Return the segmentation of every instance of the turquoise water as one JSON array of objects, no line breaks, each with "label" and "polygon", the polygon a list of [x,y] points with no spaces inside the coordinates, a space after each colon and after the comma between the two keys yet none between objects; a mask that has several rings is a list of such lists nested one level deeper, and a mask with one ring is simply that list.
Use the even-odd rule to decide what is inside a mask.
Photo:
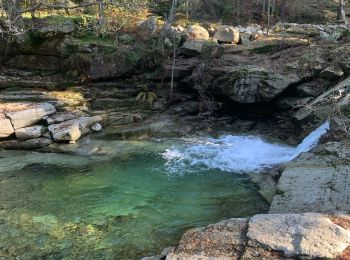
[{"label": "turquoise water", "polygon": [[[255,187],[246,175],[213,170],[201,170],[188,172],[180,175],[170,171],[164,166],[166,162],[157,151],[141,155],[135,151],[127,156],[102,160],[74,156],[63,157],[53,154],[32,156],[30,162],[19,169],[5,170],[5,159],[0,161],[0,256],[30,259],[138,259],[143,256],[159,254],[162,248],[174,245],[186,230],[233,217],[243,217],[266,211],[268,206],[258,195]],[[66,164],[68,157],[72,163]]]}]

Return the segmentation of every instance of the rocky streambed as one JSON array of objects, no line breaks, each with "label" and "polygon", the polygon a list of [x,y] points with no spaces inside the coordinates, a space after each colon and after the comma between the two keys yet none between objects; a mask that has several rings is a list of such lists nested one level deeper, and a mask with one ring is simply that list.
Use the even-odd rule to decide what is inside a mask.
[{"label": "rocky streambed", "polygon": [[[0,209],[0,233],[5,244],[0,246],[0,256],[21,257],[25,259],[49,257],[58,258],[114,258],[129,259],[154,254],[164,247],[178,244],[152,259],[267,259],[324,258],[347,259],[350,233],[349,228],[348,142],[349,82],[349,44],[338,42],[344,29],[342,25],[316,25],[277,24],[270,36],[266,38],[258,26],[210,28],[195,26],[188,28],[172,27],[167,36],[176,39],[178,45],[174,70],[175,88],[171,102],[168,88],[163,85],[171,77],[172,63],[165,64],[164,70],[159,70],[158,57],[132,35],[118,35],[120,42],[82,40],[75,37],[75,25],[69,22],[63,26],[34,30],[32,37],[41,41],[31,41],[16,45],[9,53],[1,55],[0,88],[0,147],[8,150],[0,150],[1,198],[5,206]],[[215,147],[228,144],[221,140],[222,136],[247,134],[261,137],[275,144],[294,145],[326,120],[330,120],[331,131],[321,139],[321,145],[269,171],[259,169],[250,174],[227,173],[227,165],[213,169],[203,168],[203,157],[193,157],[196,173],[174,176],[163,156],[167,149],[179,144],[179,137],[188,137],[185,141],[198,146],[212,144],[209,155],[220,159],[224,155],[215,153]],[[10,151],[12,149],[28,149],[36,152]],[[206,227],[198,228],[224,219],[229,219]],[[23,190],[23,197],[18,197],[17,190]],[[184,159],[182,166],[192,164]],[[173,50],[168,37],[168,49]]]}]

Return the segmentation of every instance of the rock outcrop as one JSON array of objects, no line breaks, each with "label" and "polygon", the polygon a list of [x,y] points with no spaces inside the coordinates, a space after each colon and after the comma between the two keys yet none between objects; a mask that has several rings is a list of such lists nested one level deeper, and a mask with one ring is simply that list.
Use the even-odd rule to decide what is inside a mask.
[{"label": "rock outcrop", "polygon": [[[33,125],[40,121],[46,116],[52,115],[57,112],[54,106],[48,103],[33,104],[21,104],[19,105],[14,103],[5,107],[3,105],[5,112],[6,116],[10,119],[13,126],[15,130],[21,128]],[[0,107],[1,109],[1,104]]]},{"label": "rock outcrop", "polygon": [[247,219],[233,219],[227,220],[205,227],[192,229],[186,232],[175,249],[167,255],[166,259],[171,260],[190,259],[194,260],[205,259],[277,259],[294,259],[301,256],[307,259],[322,258],[335,258],[341,255],[350,244],[350,219],[348,216],[338,213],[332,215],[313,213],[306,213],[304,214],[278,214],[256,215]]},{"label": "rock outcrop", "polygon": [[319,212],[350,211],[350,202],[349,198],[350,190],[350,184],[348,181],[350,178],[350,168],[348,160],[350,153],[350,145],[346,142],[329,142],[319,146],[311,152],[303,154],[294,161],[287,164],[277,185],[278,191],[273,200],[269,212],[272,213],[288,213]]},{"label": "rock outcrop", "polygon": [[237,102],[249,104],[270,101],[287,89],[295,80],[286,77],[276,73],[271,72],[264,68],[253,66],[248,66],[244,67],[240,67],[228,68],[226,73],[222,76],[218,77],[213,83],[214,87],[214,92],[225,96]]},{"label": "rock outcrop", "polygon": [[[55,106],[49,103],[4,103],[0,105],[1,112],[0,117],[0,139],[6,139],[0,142],[0,148],[11,149],[34,149],[41,148],[56,142],[60,143],[65,142],[74,142],[83,136],[93,131],[97,132],[101,130],[102,126],[98,123],[102,121],[102,116],[84,116],[70,112],[61,112],[57,113]],[[10,139],[14,132],[16,139]]]}]

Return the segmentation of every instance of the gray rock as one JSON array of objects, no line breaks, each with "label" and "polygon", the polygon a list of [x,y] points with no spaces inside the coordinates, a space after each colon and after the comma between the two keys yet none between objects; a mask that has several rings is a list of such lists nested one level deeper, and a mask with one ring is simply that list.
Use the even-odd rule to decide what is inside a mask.
[{"label": "gray rock", "polygon": [[11,123],[9,119],[7,118],[2,114],[0,114],[0,138],[4,138],[8,137],[15,132],[14,131],[14,130]]},{"label": "gray rock", "polygon": [[168,254],[166,260],[185,259],[214,259],[237,259],[243,253],[245,244],[246,244],[247,240],[245,233],[247,228],[247,219],[230,219],[205,227],[192,229],[186,232],[182,238],[174,253]]},{"label": "gray rock", "polygon": [[44,127],[41,125],[34,125],[36,126],[32,126],[23,128],[16,129],[15,132],[17,139],[21,141],[38,138],[42,135],[44,131]]},{"label": "gray rock", "polygon": [[235,43],[235,44],[239,43],[240,39],[240,32],[235,27],[226,25],[224,25],[218,27],[216,32],[214,36],[215,39],[219,41],[217,42],[228,43]]},{"label": "gray rock", "polygon": [[42,148],[47,146],[53,143],[52,139],[44,138],[35,138],[37,139],[32,139],[23,141],[21,142],[17,140],[12,140],[0,142],[0,148],[9,149],[27,150],[36,149]]},{"label": "gray rock", "polygon": [[59,124],[49,126],[49,131],[51,132],[53,140],[56,142],[74,142],[80,138],[82,134],[79,128],[79,125],[75,123],[68,123],[64,122]]},{"label": "gray rock", "polygon": [[26,109],[13,112],[7,112],[6,115],[10,119],[13,126],[15,130],[21,128],[33,125],[40,121],[46,116],[53,114],[57,111],[56,110],[54,106],[48,103],[41,103],[39,104],[31,104],[25,107],[25,108]]},{"label": "gray rock", "polygon": [[54,124],[60,123],[66,121],[78,118],[80,116],[78,115],[73,113],[59,112],[61,113],[56,113],[46,118],[46,120],[49,125]]},{"label": "gray rock", "polygon": [[37,37],[44,38],[48,38],[61,35],[73,33],[75,29],[75,25],[73,20],[71,19],[66,19],[65,21],[55,22],[57,23],[49,22],[42,26],[30,30],[30,33],[34,34]]},{"label": "gray rock", "polygon": [[218,57],[222,55],[223,53],[223,48],[219,45],[218,45],[216,41],[210,40],[194,40],[188,39],[181,47],[179,51],[187,56],[195,56],[199,54],[202,54],[208,57]]},{"label": "gray rock", "polygon": [[89,133],[90,131],[90,127],[95,126],[98,122],[102,121],[102,117],[98,116],[89,117],[83,116],[85,117],[80,117],[76,119],[66,121],[58,124],[54,124],[49,126],[49,130],[51,133],[55,142],[74,142],[80,138],[80,137]]},{"label": "gray rock", "polygon": [[320,77],[327,80],[333,80],[342,77],[344,74],[343,70],[339,68],[336,68],[332,66],[328,67],[322,71],[321,70]]},{"label": "gray rock", "polygon": [[101,124],[97,123],[93,125],[89,128],[93,131],[95,132],[99,132],[103,129],[102,128]]},{"label": "gray rock", "polygon": [[228,97],[236,102],[249,104],[270,101],[279,95],[291,85],[295,80],[267,70],[264,68],[253,66],[244,66],[246,67],[233,68],[222,76],[218,78],[213,82],[214,88],[214,92]]},{"label": "gray rock", "polygon": [[247,235],[249,239],[257,242],[262,245],[277,251],[283,251],[284,255],[288,257],[294,257],[300,255],[315,258],[334,258],[341,254],[350,244],[350,231],[343,228],[333,223],[330,219],[323,215],[315,213],[308,213],[304,214],[289,214],[283,215],[279,214],[257,215],[252,217],[249,222],[249,227]]},{"label": "gray rock", "polygon": [[270,213],[290,213],[319,212],[323,212],[346,211],[350,210],[350,182],[348,181],[350,177],[350,166],[346,160],[350,155],[350,149],[347,144],[339,143],[331,143],[322,144],[312,152],[301,155],[298,159],[286,165],[277,185],[278,193],[274,198],[270,208]]},{"label": "gray rock", "polygon": [[156,16],[151,16],[148,18],[140,24],[138,28],[141,30],[145,30],[153,33],[157,31],[158,27],[158,17]]},{"label": "gray rock", "polygon": [[189,38],[192,40],[209,40],[209,32],[203,27],[199,25],[191,25],[188,30]]}]

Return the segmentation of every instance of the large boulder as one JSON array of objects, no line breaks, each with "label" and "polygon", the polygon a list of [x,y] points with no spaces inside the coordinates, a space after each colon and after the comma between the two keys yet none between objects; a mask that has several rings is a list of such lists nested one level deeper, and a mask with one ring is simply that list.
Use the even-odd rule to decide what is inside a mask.
[{"label": "large boulder", "polygon": [[194,40],[188,39],[179,50],[180,53],[186,56],[196,56],[200,54],[202,54],[206,57],[220,57],[223,53],[223,48],[219,45],[218,45],[216,41],[200,40]]},{"label": "large boulder", "polygon": [[4,138],[8,137],[15,132],[14,131],[14,130],[11,123],[9,119],[4,116],[4,115],[0,113],[0,138]]},{"label": "large boulder", "polygon": [[[56,113],[56,110],[54,106],[48,103],[41,103],[37,104],[29,104],[21,106],[18,107],[21,109],[11,112],[7,112],[6,115],[10,119],[13,126],[15,130],[21,128],[33,125],[37,123],[42,120],[46,116]],[[9,107],[9,109],[16,109],[16,105],[15,107]]]},{"label": "large boulder", "polygon": [[240,32],[235,27],[231,26],[224,25],[219,27],[218,27],[214,37],[218,42],[225,43],[235,43],[235,44],[239,43],[240,39]]},{"label": "large boulder", "polygon": [[291,84],[295,82],[295,79],[288,78],[277,73],[271,72],[264,68],[253,66],[244,66],[246,67],[241,67],[229,69],[227,73],[219,77],[213,82],[214,88],[214,92],[218,94],[223,95],[237,102],[251,104],[253,103],[268,102],[275,98],[288,88]]},{"label": "large boulder", "polygon": [[44,132],[44,126],[40,125],[37,125],[33,126],[16,129],[15,132],[16,136],[18,140],[22,141],[30,139],[39,138]]},{"label": "large boulder", "polygon": [[209,40],[209,32],[203,27],[199,25],[193,25],[189,27],[188,31],[189,37],[189,39],[196,40]]},{"label": "large boulder", "polygon": [[304,214],[274,214],[256,215],[248,219],[240,219],[238,218],[226,220],[206,227],[196,228],[186,232],[175,249],[168,251],[166,258],[168,260],[174,260],[187,259],[191,260],[228,259],[234,260],[243,259],[267,259],[271,260],[294,259],[299,259],[302,255],[302,259],[348,259],[343,257],[347,252],[346,248],[350,245],[349,216],[337,213],[332,215],[312,213]]},{"label": "large boulder", "polygon": [[350,244],[350,231],[342,227],[332,223],[331,219],[324,215],[315,213],[307,213],[305,214],[284,214],[286,215],[277,214],[257,215],[251,218],[249,222],[249,227],[247,235],[250,240],[257,242],[261,245],[276,251],[283,252],[283,255],[287,257],[305,256],[313,258],[334,258],[340,255]]},{"label": "large boulder", "polygon": [[53,124],[49,126],[49,130],[55,142],[74,142],[84,135],[88,134],[91,130],[94,131],[96,124],[102,121],[102,117],[98,116],[88,117],[84,116],[76,119],[69,120],[58,124]]},{"label": "large boulder", "polygon": [[139,25],[138,28],[139,29],[142,31],[146,31],[151,32],[153,33],[157,31],[158,27],[158,17],[156,16],[151,16],[148,18]]},{"label": "large boulder", "polygon": [[79,139],[82,135],[78,124],[64,122],[64,123],[49,126],[49,130],[51,133],[52,137],[55,142],[74,142]]}]

